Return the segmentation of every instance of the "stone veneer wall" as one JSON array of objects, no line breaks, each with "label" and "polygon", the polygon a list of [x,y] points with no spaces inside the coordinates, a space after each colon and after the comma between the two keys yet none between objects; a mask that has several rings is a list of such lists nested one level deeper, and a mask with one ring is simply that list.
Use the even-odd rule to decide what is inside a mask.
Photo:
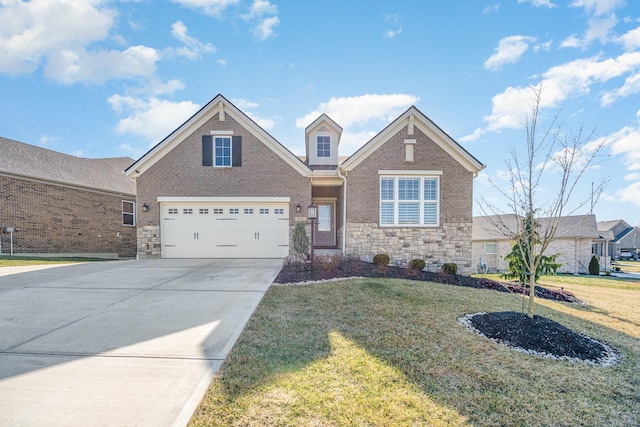
[{"label": "stone veneer wall", "polygon": [[471,274],[471,238],[472,222],[458,223],[444,224],[440,227],[400,228],[379,227],[377,223],[347,223],[347,235],[346,239],[347,255],[352,255],[370,261],[375,254],[382,253],[388,254],[391,259],[391,265],[406,265],[411,259],[420,258],[426,260],[426,271],[438,271],[443,263],[451,262],[456,263],[460,274]]}]

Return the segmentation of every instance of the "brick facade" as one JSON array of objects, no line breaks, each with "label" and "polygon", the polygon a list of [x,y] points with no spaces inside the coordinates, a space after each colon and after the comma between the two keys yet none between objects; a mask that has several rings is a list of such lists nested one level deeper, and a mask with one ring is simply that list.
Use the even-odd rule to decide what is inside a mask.
[{"label": "brick facade", "polygon": [[[389,253],[393,261],[405,262],[413,258],[423,258],[435,268],[445,262],[455,262],[462,274],[468,274],[471,270],[472,190],[473,173],[466,169],[450,155],[416,127],[413,134],[409,136],[407,127],[404,127],[358,165],[348,174],[347,197],[347,224],[346,229],[347,253],[364,257],[381,252]],[[438,227],[379,227],[380,179],[378,170],[419,170],[442,171],[440,178],[440,223]],[[405,139],[416,139],[413,163],[405,161]]]},{"label": "brick facade", "polygon": [[[99,254],[103,256],[132,257],[136,256],[136,227],[122,226],[122,200],[135,202],[134,196],[121,196],[100,192],[5,176],[0,176],[0,225],[16,227],[20,231],[13,233],[13,244],[14,254]],[[3,256],[9,253],[9,234],[0,234]]]},{"label": "brick facade", "polygon": [[[143,258],[157,258],[161,256],[160,243],[160,207],[156,197],[290,197],[289,213],[291,230],[295,224],[296,207],[299,203],[304,213],[311,200],[311,180],[304,177],[228,114],[220,122],[218,113],[214,115],[204,123],[136,179],[137,183],[138,217],[138,257]],[[211,131],[233,131],[234,136],[242,135],[242,167],[218,168],[210,166],[202,166],[202,135],[209,135]],[[148,212],[142,212],[142,206],[145,202],[149,207]]]}]

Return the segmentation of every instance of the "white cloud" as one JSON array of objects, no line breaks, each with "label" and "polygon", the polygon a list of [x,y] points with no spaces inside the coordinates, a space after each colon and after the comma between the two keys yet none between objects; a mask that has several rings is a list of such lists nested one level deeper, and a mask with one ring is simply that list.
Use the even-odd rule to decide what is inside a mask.
[{"label": "white cloud", "polygon": [[48,56],[61,51],[71,52],[82,51],[90,44],[107,38],[116,16],[116,11],[103,6],[100,1],[94,0],[80,2],[64,1],[34,0],[29,2],[4,2],[0,12],[0,72],[15,74],[34,72]]},{"label": "white cloud", "polygon": [[260,105],[259,103],[251,101],[241,98],[235,98],[230,101],[241,110],[246,114],[261,127],[268,130],[273,128],[275,126],[276,122],[280,120],[279,118],[265,118],[260,116],[253,111],[247,111],[249,110],[253,110],[259,107]]},{"label": "white cloud", "polygon": [[220,18],[225,9],[230,6],[237,4],[240,0],[173,0],[174,2],[190,8],[202,11],[205,14]]},{"label": "white cloud", "polygon": [[39,145],[42,147],[48,147],[51,142],[55,142],[61,140],[61,139],[62,138],[44,134],[46,135],[42,135],[39,139]]},{"label": "white cloud", "polygon": [[339,155],[344,156],[351,155],[359,148],[375,136],[378,133],[374,131],[365,131],[355,132],[343,131],[340,141],[339,150]]},{"label": "white cloud", "polygon": [[625,188],[621,189],[616,192],[616,197],[613,197],[611,201],[620,202],[628,202],[640,206],[640,181],[638,181],[633,183]]},{"label": "white cloud", "polygon": [[172,26],[172,35],[177,39],[183,42],[184,46],[175,50],[176,54],[192,60],[200,58],[202,54],[211,53],[215,53],[216,51],[215,47],[209,43],[203,43],[196,39],[188,35],[188,31],[187,28],[182,21],[178,20]]},{"label": "white cloud", "polygon": [[175,102],[156,98],[145,99],[119,95],[114,95],[107,99],[113,110],[120,115],[124,113],[128,116],[120,120],[116,126],[115,130],[118,135],[131,134],[138,135],[148,139],[154,144],[165,137],[185,121],[199,109],[198,105],[190,101]]},{"label": "white cloud", "polygon": [[63,49],[49,54],[49,58],[44,73],[51,79],[68,84],[79,82],[88,83],[101,83],[114,78],[130,78],[138,76],[152,77],[156,70],[156,63],[160,58],[158,53],[155,49],[144,46],[133,46],[123,51],[107,50],[87,51],[83,49],[75,50]]},{"label": "white cloud", "polygon": [[579,7],[583,7],[587,11],[593,15],[598,16],[609,13],[621,6],[625,4],[625,0],[573,0],[569,6],[578,8]]},{"label": "white cloud", "polygon": [[496,4],[485,7],[482,11],[482,14],[487,14],[491,13],[496,12],[500,9],[500,5],[501,4],[497,3]]},{"label": "white cloud", "polygon": [[265,40],[270,37],[274,37],[276,34],[274,28],[281,22],[277,16],[267,18],[263,19],[254,29],[254,34],[261,40]]},{"label": "white cloud", "polygon": [[226,67],[227,63],[227,60],[223,58],[219,58],[221,59],[217,59],[216,62],[220,65],[224,67]]},{"label": "white cloud", "polygon": [[484,65],[484,69],[497,70],[499,69],[504,65],[508,63],[514,63],[518,61],[528,48],[530,43],[533,43],[536,39],[532,37],[520,35],[516,35],[506,37],[500,40],[498,46],[495,50],[495,53],[488,58]]},{"label": "white cloud", "polygon": [[394,38],[401,33],[402,33],[402,28],[397,29],[399,30],[388,30],[383,33],[383,37],[386,38],[392,39]]},{"label": "white cloud", "polygon": [[[540,109],[556,107],[567,98],[590,93],[591,85],[605,82],[635,70],[640,66],[640,52],[632,52],[623,54],[615,58],[608,58],[603,60],[599,57],[594,57],[575,60],[549,69],[542,76],[542,85],[543,89]],[[482,120],[487,123],[485,127],[477,129],[471,134],[460,139],[465,142],[473,141],[488,132],[499,132],[504,128],[518,129],[522,128],[525,122],[526,114],[530,113],[529,103],[532,95],[530,87],[509,87],[503,92],[492,97],[492,113]]]},{"label": "white cloud", "polygon": [[602,96],[601,101],[601,106],[606,106],[611,104],[618,100],[619,98],[623,98],[640,92],[640,73],[630,76],[625,79],[623,86],[612,91],[607,92]]},{"label": "white cloud", "polygon": [[623,44],[626,51],[631,51],[640,48],[640,27],[636,27],[638,28],[633,29],[619,37],[616,41],[617,41]]},{"label": "white cloud", "polygon": [[640,173],[631,173],[624,176],[624,180],[631,181],[640,181]]},{"label": "white cloud", "polygon": [[611,155],[620,155],[623,163],[629,171],[636,171],[640,170],[640,128],[636,128],[627,126],[623,128],[619,131],[609,136],[609,138],[612,142],[610,144]]},{"label": "white cloud", "polygon": [[250,109],[254,109],[258,107],[259,107],[260,104],[256,102],[251,101],[241,98],[235,98],[230,101],[237,107],[242,110]]},{"label": "white cloud", "polygon": [[419,100],[416,96],[405,94],[391,94],[387,95],[369,94],[360,96],[350,97],[331,98],[328,102],[322,103],[318,106],[316,110],[296,120],[296,126],[299,128],[305,128],[323,113],[327,114],[337,123],[345,129],[352,126],[360,126],[365,125],[375,120],[383,120],[388,122],[397,117],[400,113]]},{"label": "white cloud", "polygon": [[261,17],[268,14],[271,15],[275,15],[278,13],[277,6],[271,3],[267,0],[254,0],[251,6],[249,14],[247,18]]},{"label": "white cloud", "polygon": [[541,7],[554,8],[558,6],[556,5],[549,0],[518,0],[518,3],[531,3],[533,6],[537,7]]}]

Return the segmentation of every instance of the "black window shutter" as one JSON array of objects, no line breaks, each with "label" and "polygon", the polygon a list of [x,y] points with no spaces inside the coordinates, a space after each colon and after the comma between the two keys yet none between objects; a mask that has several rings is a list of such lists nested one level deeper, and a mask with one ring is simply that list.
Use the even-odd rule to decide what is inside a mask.
[{"label": "black window shutter", "polygon": [[210,135],[202,135],[202,166],[213,166],[213,137]]},{"label": "black window shutter", "polygon": [[232,167],[238,167],[242,166],[242,136],[232,136]]}]

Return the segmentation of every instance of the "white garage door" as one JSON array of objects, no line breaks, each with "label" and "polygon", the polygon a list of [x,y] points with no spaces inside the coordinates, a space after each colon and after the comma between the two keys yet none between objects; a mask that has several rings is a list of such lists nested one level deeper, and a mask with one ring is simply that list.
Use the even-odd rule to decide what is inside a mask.
[{"label": "white garage door", "polygon": [[283,258],[289,253],[289,207],[288,198],[220,199],[209,198],[196,201],[190,198],[169,199],[159,198],[161,209],[161,241],[163,258]]}]

